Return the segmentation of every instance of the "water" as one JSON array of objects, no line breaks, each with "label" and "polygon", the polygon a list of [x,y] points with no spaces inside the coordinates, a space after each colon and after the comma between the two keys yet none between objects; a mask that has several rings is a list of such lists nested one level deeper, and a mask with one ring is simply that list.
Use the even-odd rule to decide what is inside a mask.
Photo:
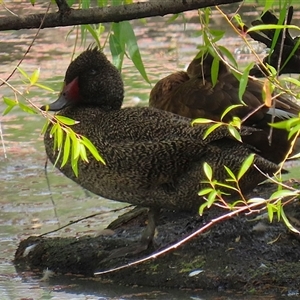
[{"label": "water", "polygon": [[[29,115],[15,108],[12,112],[0,118],[5,147],[0,149],[0,299],[163,299],[212,299],[212,295],[206,295],[201,292],[163,291],[134,287],[121,287],[102,282],[98,279],[92,280],[70,277],[55,277],[47,281],[41,281],[41,276],[29,272],[17,273],[12,263],[14,253],[19,242],[29,236],[44,233],[82,217],[98,212],[102,214],[64,229],[55,235],[63,236],[72,235],[95,234],[116,218],[117,214],[109,211],[125,206],[122,204],[106,200],[97,196],[88,195],[78,186],[63,176],[51,166],[47,167],[51,189],[51,195],[47,186],[44,168],[46,159],[40,132],[45,121],[41,115]],[[187,12],[186,19],[193,18],[194,22],[188,22],[184,25],[180,20],[172,24],[165,23],[169,17],[148,19],[145,26],[139,21],[133,22],[143,60],[149,77],[152,83],[176,70],[183,69],[191,60],[197,52],[196,46],[201,43],[201,38],[194,35],[200,28],[196,12]],[[65,39],[71,28],[43,29],[21,66],[28,74],[41,67],[41,82],[55,89],[54,93],[34,88],[31,89],[30,99],[38,106],[48,103],[54,100],[60,88],[64,73],[70,61],[75,39],[75,30]],[[5,79],[25,53],[37,30],[21,30],[14,32],[1,32],[0,57],[1,63],[0,78]],[[127,58],[122,72],[126,88],[125,105],[146,105],[151,86],[144,81]],[[37,4],[31,8],[27,1],[7,1],[7,6],[18,14],[39,12],[45,10],[46,4]],[[231,31],[228,26],[226,40],[220,41],[233,51],[241,42],[239,38],[230,37]],[[25,87],[21,76],[16,72],[10,82],[14,87],[21,90]],[[6,85],[0,88],[0,96],[14,97],[12,92]],[[221,18],[215,18],[216,27],[220,26]],[[1,100],[0,111],[2,112],[5,107]],[[1,15],[9,15],[4,9]],[[52,193],[55,206],[50,198]],[[79,54],[84,48],[75,51]],[[109,55],[109,49],[104,50]]]}]

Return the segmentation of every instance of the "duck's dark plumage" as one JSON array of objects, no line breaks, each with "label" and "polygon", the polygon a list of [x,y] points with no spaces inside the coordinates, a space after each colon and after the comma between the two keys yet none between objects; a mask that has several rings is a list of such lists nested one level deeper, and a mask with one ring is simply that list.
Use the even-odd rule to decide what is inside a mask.
[{"label": "duck's dark plumage", "polygon": [[[224,165],[228,166],[233,172],[237,173],[243,161],[254,149],[233,139],[225,126],[218,128],[203,141],[203,134],[210,125],[191,126],[190,119],[153,108],[138,107],[121,109],[123,98],[123,84],[119,73],[106,58],[102,52],[96,49],[88,49],[72,62],[67,71],[65,79],[65,87],[57,101],[49,105],[49,110],[60,110],[58,114],[71,118],[80,122],[72,127],[74,131],[89,138],[104,158],[106,166],[89,155],[89,163],[78,161],[78,177],[75,176],[69,163],[60,169],[60,161],[56,166],[67,176],[91,192],[112,200],[122,201],[141,206],[182,210],[190,210],[197,209],[202,201],[197,192],[205,185],[200,182],[206,179],[203,170],[203,163],[207,162],[212,166],[215,178],[223,182],[228,176],[224,169]],[[261,182],[265,177],[252,166],[239,183],[245,193]],[[56,160],[57,152],[53,152],[53,138],[49,135],[52,125],[49,125],[44,137],[45,148],[49,159],[53,164]],[[277,165],[257,155],[254,163],[265,173],[272,174],[278,169]],[[240,133],[244,137],[262,132],[244,126]]]},{"label": "duck's dark plumage", "polygon": [[[239,98],[239,81],[228,69],[226,65],[220,60],[220,65],[217,83],[213,87],[211,75],[211,68],[213,56],[208,53],[203,57],[196,57],[190,64],[186,72],[180,71],[172,74],[158,81],[150,93],[149,106],[174,113],[189,118],[206,118],[219,121],[224,111],[231,105],[242,104]],[[261,156],[276,163],[280,163],[286,155],[291,145],[291,140],[287,140],[288,134],[285,130],[273,129],[272,142],[270,143],[268,137],[270,132],[270,128],[269,124],[272,120],[272,110],[264,105],[262,94],[263,86],[259,81],[249,79],[243,98],[245,105],[231,110],[222,120],[228,122],[232,120],[233,116],[237,116],[243,119],[259,107],[263,106],[243,122],[242,124],[260,129],[264,132],[247,136],[243,139],[246,143],[253,146],[258,149]],[[275,106],[275,122],[286,119],[298,114],[300,107],[282,95],[276,99]]]}]

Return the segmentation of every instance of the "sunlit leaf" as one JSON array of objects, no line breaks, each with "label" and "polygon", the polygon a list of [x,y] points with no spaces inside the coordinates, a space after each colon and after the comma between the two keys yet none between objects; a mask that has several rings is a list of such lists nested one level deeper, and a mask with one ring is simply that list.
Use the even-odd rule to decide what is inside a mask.
[{"label": "sunlit leaf", "polygon": [[238,131],[234,126],[228,125],[228,129],[231,135],[237,140],[241,142],[242,142],[242,139],[239,132]]},{"label": "sunlit leaf", "polygon": [[7,106],[5,110],[4,110],[2,114],[3,116],[9,113],[14,107],[15,106],[8,106],[8,108]]},{"label": "sunlit leaf", "polygon": [[87,138],[83,136],[81,140],[81,141],[85,146],[91,153],[96,160],[99,161],[105,165],[105,162],[101,155],[98,152],[98,151],[91,141]]},{"label": "sunlit leaf", "polygon": [[223,120],[223,119],[229,112],[238,107],[242,107],[244,105],[240,104],[236,104],[238,105],[232,105],[226,108],[224,112],[223,112],[221,116],[221,120]]},{"label": "sunlit leaf", "polygon": [[246,67],[241,77],[239,87],[239,98],[242,103],[243,101],[243,96],[247,87],[249,76],[249,71],[253,68],[254,64],[254,62],[252,62]]},{"label": "sunlit leaf", "polygon": [[41,132],[41,134],[45,134],[46,131],[49,125],[50,122],[47,118],[46,121],[43,126]]},{"label": "sunlit leaf", "polygon": [[281,189],[283,190],[276,191],[270,196],[270,200],[282,198],[290,196],[294,196],[297,195],[297,191],[293,191],[286,189]]},{"label": "sunlit leaf", "polygon": [[24,77],[30,82],[30,77],[21,67],[17,67],[17,69],[22,75]]},{"label": "sunlit leaf", "polygon": [[26,112],[32,114],[36,114],[37,112],[31,107],[20,102],[18,104],[21,109]]},{"label": "sunlit leaf", "polygon": [[202,118],[198,118],[193,120],[192,119],[191,125],[198,124],[203,124],[214,123],[216,122],[210,119]]},{"label": "sunlit leaf", "polygon": [[212,206],[214,202],[215,202],[218,195],[218,191],[214,190],[212,190],[211,194],[210,192],[207,198],[207,206],[208,208]]},{"label": "sunlit leaf", "polygon": [[14,106],[18,104],[18,101],[16,99],[12,99],[7,97],[3,97],[3,100],[6,105],[10,106]]},{"label": "sunlit leaf", "polygon": [[199,211],[199,215],[202,216],[205,208],[207,208],[208,204],[209,203],[205,202],[200,206]]},{"label": "sunlit leaf", "polygon": [[71,125],[78,124],[79,122],[65,116],[60,115],[56,115],[55,118],[60,122],[63,124],[70,126]]},{"label": "sunlit leaf", "polygon": [[300,234],[300,233],[290,222],[285,214],[283,207],[281,205],[280,209],[281,215],[283,220],[285,224],[289,229],[290,230],[293,232],[298,233],[296,234]]},{"label": "sunlit leaf", "polygon": [[82,160],[86,162],[89,162],[87,157],[86,150],[85,146],[82,144],[80,144],[80,151],[79,153]]},{"label": "sunlit leaf", "polygon": [[219,51],[223,54],[223,56],[227,57],[231,64],[236,68],[238,67],[238,65],[233,54],[233,52],[232,52],[225,47],[221,46],[218,46]]},{"label": "sunlit leaf", "polygon": [[40,73],[40,68],[39,68],[33,72],[30,78],[30,84],[32,85],[36,84],[37,80],[38,81]]},{"label": "sunlit leaf", "polygon": [[211,67],[211,75],[212,85],[215,86],[218,80],[219,70],[219,64],[220,62],[218,57],[214,57]]},{"label": "sunlit leaf", "polygon": [[270,223],[272,223],[274,216],[274,205],[269,203],[267,203],[267,210]]},{"label": "sunlit leaf", "polygon": [[35,83],[35,87],[36,86],[42,89],[46,90],[50,92],[54,92],[55,91],[51,88],[47,86],[43,85],[39,83]]},{"label": "sunlit leaf", "polygon": [[57,129],[55,133],[57,140],[57,149],[60,150],[62,146],[63,139],[64,133],[60,125],[58,123],[57,126],[58,124]]},{"label": "sunlit leaf", "polygon": [[70,138],[68,134],[65,134],[65,140],[63,148],[63,157],[61,165],[62,168],[67,162],[69,157],[71,145],[70,140]]},{"label": "sunlit leaf", "polygon": [[224,167],[229,176],[236,182],[237,180],[235,175],[230,169],[229,167],[228,169],[228,167],[224,165]]},{"label": "sunlit leaf", "polygon": [[198,192],[199,197],[200,196],[203,196],[209,193],[214,189],[211,188],[205,188],[201,190]]},{"label": "sunlit leaf", "polygon": [[208,128],[204,134],[203,139],[206,139],[212,132],[218,128],[219,127],[224,125],[221,123],[217,123],[213,125]]},{"label": "sunlit leaf", "polygon": [[120,22],[121,29],[121,33],[122,37],[125,41],[125,43],[127,47],[129,55],[133,62],[135,66],[142,76],[146,82],[150,83],[141,57],[135,34],[131,24],[127,21],[122,21],[124,22]]},{"label": "sunlit leaf", "polygon": [[210,182],[212,179],[212,173],[213,175],[212,169],[210,165],[208,163],[204,162],[203,167],[204,172],[206,176],[209,180]]},{"label": "sunlit leaf", "polygon": [[253,153],[249,155],[244,161],[241,167],[237,176],[237,179],[240,180],[243,176],[249,169],[253,164],[254,160],[255,154],[253,154]]},{"label": "sunlit leaf", "polygon": [[76,136],[75,135],[69,134],[69,135],[72,140],[72,160],[77,160],[79,156],[80,150],[80,142]]},{"label": "sunlit leaf", "polygon": [[267,201],[263,198],[257,197],[253,197],[255,198],[251,198],[247,200],[248,205],[249,204],[253,203],[260,204],[265,204],[266,202]]},{"label": "sunlit leaf", "polygon": [[295,25],[282,25],[272,24],[268,24],[266,25],[258,25],[251,27],[247,30],[247,32],[258,31],[264,30],[281,29],[285,29],[283,28],[290,29],[294,29],[299,31],[299,27]]},{"label": "sunlit leaf", "polygon": [[100,50],[101,48],[101,46],[99,38],[98,33],[93,27],[93,26],[89,24],[85,24],[83,25],[86,30],[90,33],[97,45]]}]

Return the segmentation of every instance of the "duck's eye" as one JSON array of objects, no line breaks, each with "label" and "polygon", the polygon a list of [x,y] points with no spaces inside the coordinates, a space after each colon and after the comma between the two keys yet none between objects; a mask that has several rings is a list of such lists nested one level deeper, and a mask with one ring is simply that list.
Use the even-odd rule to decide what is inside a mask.
[{"label": "duck's eye", "polygon": [[95,69],[90,69],[90,74],[92,75],[96,75],[97,74],[97,70]]}]

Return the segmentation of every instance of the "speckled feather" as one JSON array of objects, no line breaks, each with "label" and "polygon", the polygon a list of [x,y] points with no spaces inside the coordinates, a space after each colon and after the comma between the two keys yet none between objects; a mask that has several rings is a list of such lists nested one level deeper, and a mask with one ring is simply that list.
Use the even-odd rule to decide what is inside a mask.
[{"label": "speckled feather", "polygon": [[[162,207],[179,210],[193,210],[198,208],[202,200],[196,193],[206,185],[200,182],[206,179],[203,170],[203,163],[208,162],[214,170],[214,177],[223,182],[228,176],[224,169],[224,165],[228,166],[233,172],[237,173],[243,160],[254,150],[246,145],[234,140],[223,126],[215,130],[207,139],[203,140],[203,135],[209,125],[199,125],[192,127],[189,119],[167,112],[152,108],[140,107],[120,109],[123,99],[123,85],[120,74],[105,57],[103,53],[95,49],[88,49],[72,62],[66,73],[66,86],[77,77],[79,88],[79,98],[75,101],[69,97],[69,105],[60,110],[59,114],[79,121],[77,125],[72,126],[73,130],[89,138],[104,158],[106,166],[97,161],[89,154],[89,164],[80,160],[78,179],[74,174],[69,163],[60,169],[62,173],[90,191],[109,199],[150,207]],[[242,180],[241,185],[245,193],[250,190],[265,178],[252,166]],[[256,155],[255,163],[263,172],[271,174],[277,170],[278,166]],[[53,139],[49,135],[51,124],[44,137],[45,146],[48,157],[53,164],[56,159],[57,153],[53,151]],[[257,130],[243,127],[241,131],[241,136],[251,136]],[[64,90],[61,96],[66,96]],[[59,169],[60,162],[56,165]]]}]

